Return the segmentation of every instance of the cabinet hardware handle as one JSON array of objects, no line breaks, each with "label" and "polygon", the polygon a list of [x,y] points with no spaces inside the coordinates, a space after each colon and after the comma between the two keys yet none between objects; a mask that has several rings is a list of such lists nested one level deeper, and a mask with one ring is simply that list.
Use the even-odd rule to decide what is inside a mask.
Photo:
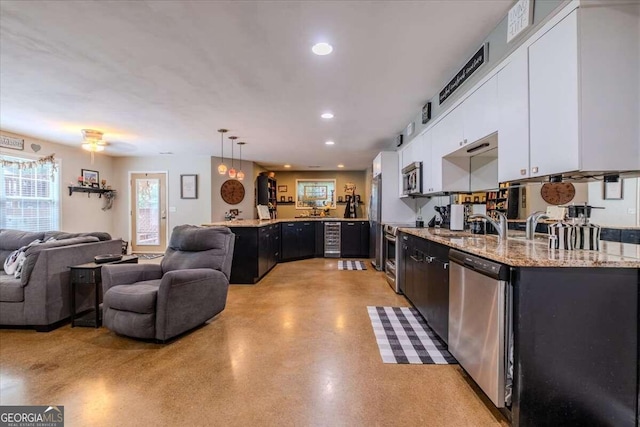
[{"label": "cabinet hardware handle", "polygon": [[538,167],[532,167],[532,173],[538,173]]},{"label": "cabinet hardware handle", "polygon": [[444,262],[443,267],[445,270],[448,269],[449,263],[445,263]]},{"label": "cabinet hardware handle", "polygon": [[460,141],[459,144],[459,146],[462,146],[463,145],[463,141]]},{"label": "cabinet hardware handle", "polygon": [[468,141],[466,140],[468,139],[464,139],[463,142],[465,145],[466,145]]},{"label": "cabinet hardware handle", "polygon": [[520,172],[521,175],[526,175],[526,169],[521,169]]},{"label": "cabinet hardware handle", "polygon": [[427,262],[431,263],[433,262],[435,258],[430,256],[427,256],[426,258]]},{"label": "cabinet hardware handle", "polygon": [[347,223],[348,226],[352,226],[355,224],[353,223]]},{"label": "cabinet hardware handle", "polygon": [[412,255],[409,257],[416,262],[421,262],[418,258]]},{"label": "cabinet hardware handle", "polygon": [[403,236],[403,240],[408,240],[408,237],[407,236]]}]

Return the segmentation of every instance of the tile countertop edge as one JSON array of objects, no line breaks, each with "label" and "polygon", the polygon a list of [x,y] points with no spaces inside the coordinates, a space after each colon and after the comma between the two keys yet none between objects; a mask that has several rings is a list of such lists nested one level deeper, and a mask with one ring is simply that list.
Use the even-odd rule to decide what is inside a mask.
[{"label": "tile countertop edge", "polygon": [[453,232],[449,230],[433,231],[426,228],[400,228],[399,231],[438,243],[514,267],[541,267],[626,268],[640,269],[640,245],[601,241],[601,251],[570,250],[555,250],[549,249],[544,239],[535,241],[528,241],[520,239],[509,239],[505,242],[499,242],[496,236],[473,235],[467,232]]},{"label": "tile countertop edge", "polygon": [[235,227],[261,227],[280,223],[293,222],[326,221],[333,222],[337,221],[344,222],[349,222],[360,221],[367,222],[370,220],[366,218],[342,218],[320,217],[315,217],[313,218],[286,218],[271,220],[260,220],[256,219],[248,220],[237,220],[206,223],[201,224],[201,226],[224,226],[232,228]]}]

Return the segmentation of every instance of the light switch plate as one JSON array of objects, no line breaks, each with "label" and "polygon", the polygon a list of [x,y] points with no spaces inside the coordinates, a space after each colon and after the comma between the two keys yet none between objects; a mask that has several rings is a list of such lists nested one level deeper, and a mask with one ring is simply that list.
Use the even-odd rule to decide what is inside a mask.
[{"label": "light switch plate", "polygon": [[169,212],[176,212],[177,208],[176,210],[176,207],[172,206],[173,207],[169,207]]}]

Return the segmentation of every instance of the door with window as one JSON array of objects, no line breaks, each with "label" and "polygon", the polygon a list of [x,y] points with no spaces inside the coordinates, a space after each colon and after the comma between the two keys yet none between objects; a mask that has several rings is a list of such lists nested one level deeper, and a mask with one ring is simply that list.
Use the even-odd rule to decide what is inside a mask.
[{"label": "door with window", "polygon": [[131,173],[131,223],[132,253],[163,253],[166,248],[167,240],[166,173]]}]

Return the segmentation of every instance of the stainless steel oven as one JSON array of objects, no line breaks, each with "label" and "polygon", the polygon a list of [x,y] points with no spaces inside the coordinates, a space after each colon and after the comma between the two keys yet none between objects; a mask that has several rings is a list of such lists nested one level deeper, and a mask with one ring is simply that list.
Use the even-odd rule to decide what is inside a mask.
[{"label": "stainless steel oven", "polygon": [[403,227],[407,228],[416,226],[413,224],[397,224],[385,224],[383,228],[384,266],[384,270],[387,282],[396,293],[400,293],[398,277],[396,265],[396,260],[399,259],[399,245],[397,245],[397,231],[399,227]]}]

